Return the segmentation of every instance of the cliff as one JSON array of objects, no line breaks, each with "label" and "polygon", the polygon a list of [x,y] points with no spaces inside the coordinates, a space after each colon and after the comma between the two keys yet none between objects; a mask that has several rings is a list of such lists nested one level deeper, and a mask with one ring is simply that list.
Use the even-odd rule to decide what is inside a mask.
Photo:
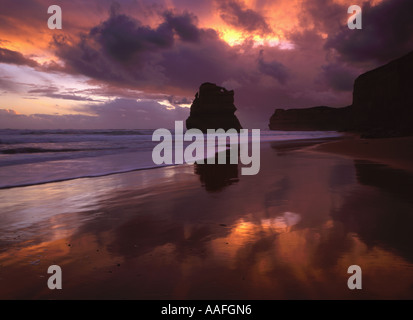
[{"label": "cliff", "polygon": [[412,52],[383,66],[365,73],[361,75],[355,80],[353,94],[353,99],[352,130],[361,132],[366,136],[396,136],[409,135],[413,134],[413,52]]},{"label": "cliff", "polygon": [[269,127],[273,130],[336,130],[341,131],[346,130],[360,133],[365,137],[387,137],[413,135],[413,52],[410,53],[385,65],[360,75],[355,81],[354,85],[352,105],[344,108],[315,107],[304,109],[291,109],[287,110],[277,109],[270,119]]},{"label": "cliff", "polygon": [[187,129],[196,128],[206,132],[207,129],[217,129],[221,128],[225,130],[233,128],[239,131],[242,127],[238,119],[235,115],[236,108],[234,104],[234,90],[229,91],[224,88],[211,83],[203,83],[196,94],[190,110],[190,115],[186,121],[186,125]]},{"label": "cliff", "polygon": [[276,109],[270,120],[269,128],[272,130],[282,130],[286,131],[293,130],[300,130],[304,131],[313,130],[346,130],[350,114],[350,107],[340,108],[333,108],[325,106],[319,106],[305,109]]}]

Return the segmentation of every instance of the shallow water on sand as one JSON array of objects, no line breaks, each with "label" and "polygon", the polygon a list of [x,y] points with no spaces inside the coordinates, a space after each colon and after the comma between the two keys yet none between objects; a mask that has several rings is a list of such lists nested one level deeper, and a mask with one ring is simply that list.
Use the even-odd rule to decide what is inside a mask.
[{"label": "shallow water on sand", "polygon": [[[286,148],[276,144],[264,144],[261,153],[261,170],[256,176],[241,176],[237,165],[186,165],[93,178],[81,179],[0,191],[0,299],[64,298],[79,299],[121,298],[142,299],[349,299],[413,298],[413,175],[383,165],[326,154],[320,154]],[[63,271],[63,290],[49,290],[47,286],[47,267],[58,264]],[[347,269],[350,265],[359,265],[362,270],[362,290],[349,290]]]}]

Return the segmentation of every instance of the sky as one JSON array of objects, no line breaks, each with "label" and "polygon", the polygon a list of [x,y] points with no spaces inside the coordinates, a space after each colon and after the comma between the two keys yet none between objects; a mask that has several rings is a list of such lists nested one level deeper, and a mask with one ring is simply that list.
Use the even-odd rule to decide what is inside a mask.
[{"label": "sky", "polygon": [[[270,117],[276,108],[302,108],[322,105],[343,107],[351,104],[353,83],[358,75],[401,56],[413,50],[413,1],[409,0],[183,0],[26,0],[22,1],[0,0],[0,128],[38,129],[122,129],[173,128],[176,120],[184,121],[189,115],[189,108],[200,85],[205,82],[211,82],[235,91],[236,114],[244,128],[267,128]],[[355,4],[362,8],[362,30],[352,30],[347,27],[348,7]],[[59,5],[62,10],[62,29],[49,29],[47,22],[51,15],[47,12],[50,5]]]}]

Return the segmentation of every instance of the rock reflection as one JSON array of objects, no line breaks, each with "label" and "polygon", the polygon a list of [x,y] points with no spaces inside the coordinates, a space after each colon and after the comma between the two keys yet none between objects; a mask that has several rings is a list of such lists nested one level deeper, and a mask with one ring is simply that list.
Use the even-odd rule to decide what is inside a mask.
[{"label": "rock reflection", "polygon": [[413,203],[413,174],[400,169],[395,169],[383,164],[370,162],[363,160],[355,160],[354,164],[358,181],[364,185],[373,186],[391,194],[396,197],[408,202]]},{"label": "rock reflection", "polygon": [[231,185],[239,181],[238,174],[238,164],[230,164],[230,153],[228,149],[226,152],[226,160],[225,164],[218,164],[218,153],[215,154],[215,164],[207,164],[205,159],[203,164],[194,163],[194,171],[200,178],[203,187],[209,192],[215,192],[223,190],[227,186]]},{"label": "rock reflection", "polygon": [[413,245],[413,175],[407,172],[398,169],[394,169],[385,165],[357,160],[354,163],[358,182],[369,188],[361,188],[348,196],[342,206],[336,211],[332,213],[334,219],[343,223],[347,232],[352,232],[357,234],[361,240],[371,247],[378,246],[385,248],[401,256],[411,262],[413,262],[413,253],[412,249]]}]

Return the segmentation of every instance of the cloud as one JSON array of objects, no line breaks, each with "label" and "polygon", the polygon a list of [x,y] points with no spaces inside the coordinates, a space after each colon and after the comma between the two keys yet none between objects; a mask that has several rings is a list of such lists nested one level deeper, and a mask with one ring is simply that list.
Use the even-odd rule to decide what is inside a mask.
[{"label": "cloud", "polygon": [[347,25],[341,27],[338,33],[329,36],[325,45],[326,49],[335,49],[340,55],[343,60],[355,63],[372,62],[383,63],[405,54],[413,49],[413,21],[412,17],[413,9],[413,1],[409,0],[393,0],[389,1],[383,1],[378,4],[373,6],[368,3],[364,3],[362,7],[362,30],[349,30]]},{"label": "cloud", "polygon": [[[50,115],[51,114],[35,114],[29,115],[19,114],[13,110],[7,109],[0,109],[0,128],[33,129],[44,129],[48,128],[59,129],[134,129],[173,128],[175,120],[184,121],[189,115],[189,109],[178,107],[171,109],[155,100],[116,99],[105,103],[85,105],[73,111],[84,113],[82,114]],[[85,115],[86,112],[91,115]]]},{"label": "cloud", "polygon": [[105,125],[106,128],[147,128],[156,128],[160,127],[167,128],[174,128],[174,120],[185,120],[189,115],[189,109],[178,107],[171,109],[157,101],[153,100],[140,100],[140,101],[128,99],[116,99],[107,103],[90,105],[79,109],[85,112],[92,113],[96,115],[101,123]]},{"label": "cloud", "polygon": [[289,76],[287,69],[282,63],[276,61],[266,62],[264,61],[263,54],[264,50],[260,50],[258,60],[258,67],[259,71],[277,80],[280,84],[285,84]]},{"label": "cloud", "polygon": [[[122,8],[116,4],[107,10],[112,0],[82,2],[75,0],[65,5],[64,12],[67,21],[62,31],[48,31],[45,19],[47,4],[44,0],[31,0],[42,3],[38,22],[32,27],[25,23],[24,16],[7,9],[21,27],[18,31],[30,30],[30,41],[24,33],[13,48],[23,48],[20,55],[8,55],[9,61],[30,65],[30,53],[37,53],[44,62],[33,69],[20,67],[19,75],[27,75],[29,83],[18,87],[22,99],[43,96],[70,101],[56,101],[63,109],[86,104],[88,99],[125,98],[118,103],[91,103],[89,108],[75,111],[94,115],[51,116],[39,115],[29,117],[34,121],[42,119],[50,124],[58,123],[70,128],[69,118],[74,121],[73,125],[107,126],[110,119],[118,119],[116,123],[132,126],[133,121],[129,122],[115,112],[117,107],[131,106],[123,111],[127,118],[134,119],[137,126],[151,123],[158,128],[177,116],[177,110],[190,111],[177,107],[190,104],[200,84],[207,81],[235,90],[235,104],[238,109],[237,113],[244,127],[266,127],[268,120],[275,108],[296,108],[320,105],[344,106],[351,103],[350,78],[360,70],[354,67],[358,62],[345,60],[345,55],[333,47],[324,47],[326,39],[331,40],[341,32],[340,26],[346,26],[347,8],[334,0],[305,0],[297,7],[287,0],[246,2],[231,0],[208,0],[198,4],[189,0],[158,1],[143,0],[122,2]],[[280,38],[294,44],[288,49],[248,41],[231,46],[220,37],[222,29],[249,36],[259,35],[270,38],[276,33]],[[7,109],[17,104],[16,110],[38,110],[38,106],[9,95]],[[8,47],[16,38],[1,33],[2,47]],[[8,65],[2,65],[5,74],[16,78],[17,74]],[[0,88],[11,91],[11,85],[0,80]],[[167,110],[160,102],[176,106],[176,110]],[[272,23],[277,21],[277,29],[271,30]],[[143,115],[152,120],[142,123]],[[153,123],[153,119],[159,119],[160,125]],[[51,47],[45,45],[51,38]],[[95,110],[93,105],[102,107]],[[41,42],[39,32],[43,35]]]},{"label": "cloud", "polygon": [[107,84],[143,90],[151,89],[159,92],[165,90],[170,93],[176,90],[180,96],[195,91],[200,84],[206,81],[221,83],[230,78],[247,72],[248,66],[240,60],[241,55],[237,53],[237,49],[230,47],[227,43],[220,39],[216,31],[212,29],[198,28],[194,16],[186,12],[179,14],[169,11],[165,11],[159,16],[161,20],[157,27],[150,27],[131,17],[111,9],[109,18],[93,28],[86,34],[82,34],[78,41],[73,40],[70,36],[58,35],[54,36],[53,44],[56,54],[65,64],[66,71],[73,74],[82,74]]},{"label": "cloud", "polygon": [[147,51],[151,51],[171,47],[174,41],[174,35],[173,30],[168,23],[162,23],[155,29],[141,25],[140,21],[123,14],[119,14],[112,9],[109,19],[105,21],[100,25],[91,29],[89,36],[97,42],[106,54],[120,62],[127,62],[138,54]]},{"label": "cloud", "polygon": [[220,17],[228,24],[239,29],[250,32],[258,32],[263,35],[267,34],[272,32],[271,28],[268,24],[263,16],[259,13],[251,9],[245,8],[244,4],[238,1],[234,0],[227,0],[223,1],[218,1],[220,13]]},{"label": "cloud", "polygon": [[19,52],[11,50],[4,48],[0,48],[0,63],[12,64],[19,65],[26,65],[32,67],[37,67],[38,63],[30,58],[26,58],[24,55]]},{"label": "cloud", "polygon": [[20,114],[13,110],[7,109],[0,109],[0,128],[19,129],[46,129],[75,128],[73,129],[88,128],[82,124],[89,124],[95,117],[80,115],[61,115],[39,114],[28,115]]},{"label": "cloud", "polygon": [[329,34],[334,33],[342,26],[347,26],[346,22],[348,17],[347,10],[348,6],[339,3],[333,0],[307,0],[302,2],[302,10],[300,13],[300,23],[303,28],[307,30],[310,29],[317,33],[324,33]]},{"label": "cloud", "polygon": [[0,23],[0,30],[4,31],[9,34],[14,34],[18,29],[19,31],[23,30],[27,33],[26,23],[28,25],[39,27],[42,24],[46,29],[47,27],[45,18],[47,18],[47,6],[40,3],[40,1],[25,1],[1,0]]},{"label": "cloud", "polygon": [[7,77],[2,77],[4,76],[0,77],[0,89],[4,90],[4,93],[9,92],[16,92],[18,88],[18,84],[11,80]]},{"label": "cloud", "polygon": [[175,31],[181,40],[191,42],[198,42],[200,39],[200,31],[195,24],[196,20],[195,16],[191,14],[186,12],[181,15],[174,15],[170,10],[164,13],[165,22],[168,26]]},{"label": "cloud", "polygon": [[33,94],[42,96],[57,99],[69,100],[80,101],[98,101],[91,98],[86,97],[77,95],[75,93],[71,92],[66,92],[60,93],[58,88],[54,86],[47,86],[49,87],[45,87],[29,90],[28,93],[32,95],[34,95]]}]

